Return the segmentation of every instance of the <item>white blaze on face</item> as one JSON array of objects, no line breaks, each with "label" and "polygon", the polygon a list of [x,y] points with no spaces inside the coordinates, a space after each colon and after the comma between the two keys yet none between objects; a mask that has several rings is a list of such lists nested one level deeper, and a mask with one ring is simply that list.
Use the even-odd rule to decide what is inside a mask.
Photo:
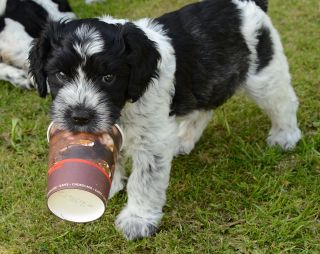
[{"label": "white blaze on face", "polygon": [[[102,95],[91,80],[87,78],[84,72],[81,67],[79,67],[77,76],[71,81],[66,83],[63,88],[60,89],[57,96],[53,102],[52,111],[52,117],[55,122],[60,125],[61,128],[65,129],[69,125],[65,123],[71,120],[66,118],[66,112],[71,111],[76,108],[79,109],[79,107],[84,110],[89,110],[94,113],[94,117],[93,121],[95,125],[90,127],[96,131],[101,131],[105,130],[110,127],[110,114],[107,99],[103,93]],[[82,127],[79,127],[79,130],[86,131],[86,126]]]},{"label": "white blaze on face", "polygon": [[97,53],[99,53],[103,51],[104,47],[104,43],[103,39],[101,35],[96,29],[84,24],[75,31],[76,36],[80,39],[80,43],[76,43],[74,44],[74,48],[80,55],[83,59],[86,59],[86,57],[89,57]]}]

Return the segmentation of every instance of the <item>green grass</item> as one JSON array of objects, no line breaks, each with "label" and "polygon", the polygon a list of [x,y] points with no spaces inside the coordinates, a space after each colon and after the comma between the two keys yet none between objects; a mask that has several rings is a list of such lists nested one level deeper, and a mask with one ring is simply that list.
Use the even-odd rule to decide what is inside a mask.
[{"label": "green grass", "polygon": [[[319,0],[270,0],[270,15],[281,34],[292,72],[294,85],[301,102],[299,113],[299,121],[304,137],[293,152],[284,152],[276,148],[267,148],[265,141],[270,122],[255,105],[239,94],[215,112],[215,116],[192,154],[174,160],[165,212],[158,234],[151,238],[129,243],[114,229],[114,219],[126,202],[126,193],[121,193],[111,200],[103,217],[96,222],[80,225],[61,221],[50,213],[46,207],[47,155],[48,148],[45,136],[50,99],[40,99],[34,91],[22,91],[3,81],[0,85],[0,253],[184,253],[320,253],[320,65],[320,11]],[[107,13],[120,17],[136,18],[146,16],[156,16],[192,1],[182,0],[119,0],[85,6],[82,0],[71,0],[72,5],[79,16],[88,17]]]}]

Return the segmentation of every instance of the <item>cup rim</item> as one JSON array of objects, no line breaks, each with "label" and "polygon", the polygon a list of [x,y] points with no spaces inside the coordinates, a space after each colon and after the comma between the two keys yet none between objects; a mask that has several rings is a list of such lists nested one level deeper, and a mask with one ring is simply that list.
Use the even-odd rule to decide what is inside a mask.
[{"label": "cup rim", "polygon": [[[56,216],[64,220],[77,223],[85,223],[94,221],[100,218],[104,213],[106,209],[106,204],[100,197],[89,191],[83,189],[75,188],[68,188],[64,189],[60,189],[52,193],[48,196],[47,202],[47,206],[50,211]],[[56,197],[60,195],[60,200],[61,198],[61,193],[67,193],[65,192],[70,192],[85,193],[86,195],[91,197],[91,201],[93,198],[95,203],[96,201],[96,207],[97,211],[95,212],[90,211],[92,213],[85,216],[80,214],[70,214],[70,211],[66,211],[62,212],[57,204],[55,200]]]},{"label": "cup rim", "polygon": [[47,129],[47,133],[46,134],[47,138],[47,142],[50,142],[50,133],[52,126],[53,128],[54,123],[55,122],[51,121]]},{"label": "cup rim", "polygon": [[[124,133],[122,129],[118,124],[114,124],[115,128],[116,127],[119,132],[121,136],[122,141],[120,146],[119,151],[121,151],[123,147],[123,145],[125,141],[125,137]],[[47,129],[47,134],[46,132],[47,139],[48,144],[50,141],[50,132],[54,124],[55,124],[54,121],[51,121]]]},{"label": "cup rim", "polygon": [[125,136],[123,131],[121,127],[117,124],[113,125],[117,128],[121,136],[121,140],[122,140],[119,150],[120,152],[122,150],[123,146],[123,145],[125,142]]}]

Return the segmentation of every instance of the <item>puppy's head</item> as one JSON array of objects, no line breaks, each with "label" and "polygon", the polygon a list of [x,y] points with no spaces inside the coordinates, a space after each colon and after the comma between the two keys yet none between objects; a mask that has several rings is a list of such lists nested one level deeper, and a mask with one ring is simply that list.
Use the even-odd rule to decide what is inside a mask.
[{"label": "puppy's head", "polygon": [[160,56],[153,41],[149,40],[142,30],[129,22],[123,25],[117,24],[108,24],[97,19],[87,19],[67,22],[50,23],[42,33],[39,39],[35,40],[29,55],[30,71],[36,83],[40,96],[46,97],[48,84],[53,100],[51,112],[52,118],[61,128],[73,131],[103,132],[115,123],[127,101],[135,102],[142,96],[151,81],[157,74],[157,66]]}]

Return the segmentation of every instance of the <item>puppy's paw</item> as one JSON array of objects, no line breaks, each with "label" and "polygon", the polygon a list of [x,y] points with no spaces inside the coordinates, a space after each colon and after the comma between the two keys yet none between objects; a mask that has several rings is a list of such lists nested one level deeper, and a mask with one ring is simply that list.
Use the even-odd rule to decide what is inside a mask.
[{"label": "puppy's paw", "polygon": [[116,222],[116,226],[119,231],[121,231],[128,240],[133,240],[140,239],[145,237],[149,237],[155,234],[157,230],[157,222],[156,222],[153,217],[152,219],[139,216],[130,212],[130,209],[126,208],[118,215]]},{"label": "puppy's paw", "polygon": [[176,150],[174,155],[176,156],[181,155],[186,155],[190,154],[193,149],[195,145],[195,142],[193,141],[189,142],[181,139],[180,141],[179,139],[179,144]]},{"label": "puppy's paw", "polygon": [[267,141],[270,146],[274,146],[278,145],[282,147],[282,149],[287,150],[293,149],[298,141],[301,139],[301,132],[300,130],[297,126],[296,128],[288,129],[271,129]]},{"label": "puppy's paw", "polygon": [[8,81],[14,85],[15,86],[24,89],[29,89],[33,88],[33,85],[27,74],[24,70],[17,69],[6,76],[8,76]]}]

